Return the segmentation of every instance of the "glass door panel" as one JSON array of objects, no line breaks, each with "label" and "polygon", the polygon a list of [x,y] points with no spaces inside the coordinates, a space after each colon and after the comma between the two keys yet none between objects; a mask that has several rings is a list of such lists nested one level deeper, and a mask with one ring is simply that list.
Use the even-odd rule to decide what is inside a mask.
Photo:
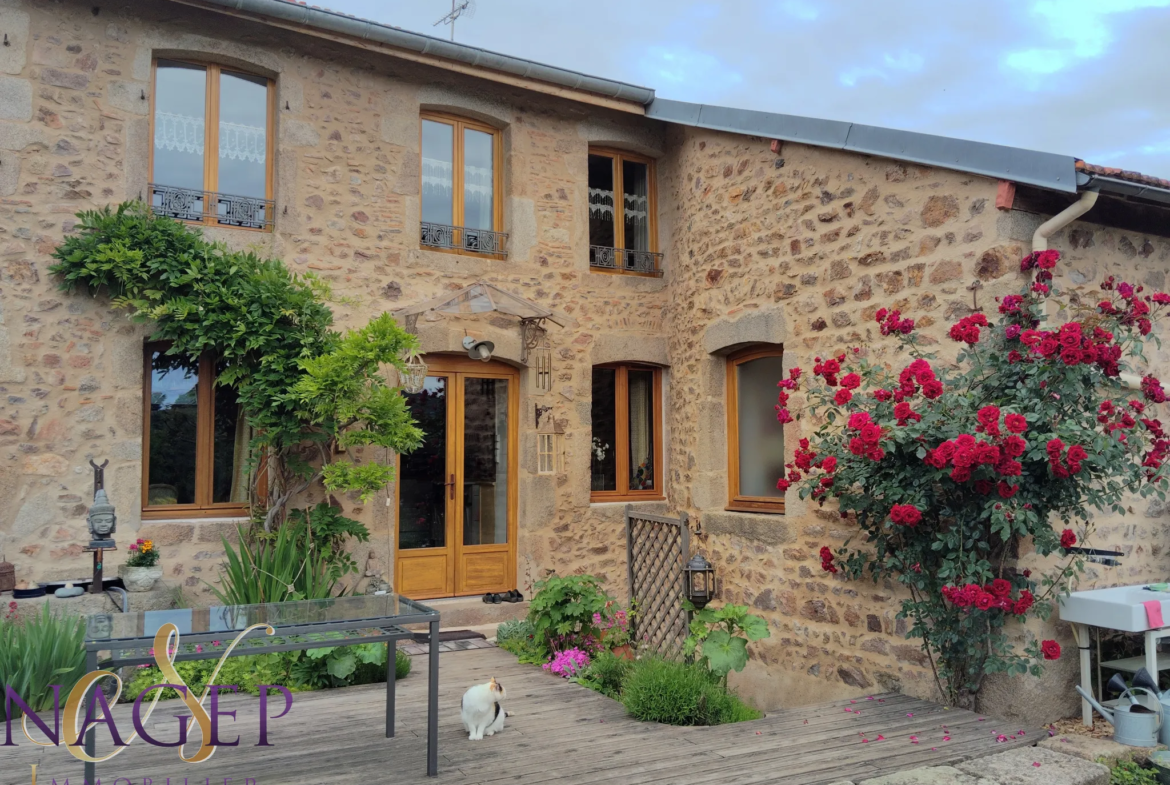
[{"label": "glass door panel", "polygon": [[464,394],[462,542],[465,546],[507,543],[509,450],[508,416],[509,386],[507,379],[464,378]]},{"label": "glass door panel", "polygon": [[413,452],[401,456],[399,483],[399,550],[446,547],[448,479],[448,379],[444,377],[427,377],[423,391],[405,396],[413,417],[425,435],[423,444]]}]

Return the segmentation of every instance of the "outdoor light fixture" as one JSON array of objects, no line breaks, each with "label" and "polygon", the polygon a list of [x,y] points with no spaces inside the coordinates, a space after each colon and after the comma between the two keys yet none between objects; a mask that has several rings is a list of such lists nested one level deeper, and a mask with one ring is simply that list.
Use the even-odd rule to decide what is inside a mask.
[{"label": "outdoor light fixture", "polygon": [[494,343],[490,341],[478,341],[470,335],[463,339],[462,345],[468,352],[469,358],[486,362],[490,361],[494,350]]},{"label": "outdoor light fixture", "polygon": [[711,564],[700,554],[695,554],[689,561],[684,570],[686,597],[696,608],[701,610],[713,599],[715,591],[715,571]]},{"label": "outdoor light fixture", "polygon": [[416,351],[411,351],[405,358],[405,369],[399,372],[399,385],[407,394],[416,394],[424,390],[428,367]]}]

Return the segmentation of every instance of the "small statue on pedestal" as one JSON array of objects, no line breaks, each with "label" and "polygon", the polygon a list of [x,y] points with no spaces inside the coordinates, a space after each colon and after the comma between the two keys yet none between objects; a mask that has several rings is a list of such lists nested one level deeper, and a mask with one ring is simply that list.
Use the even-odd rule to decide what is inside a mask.
[{"label": "small statue on pedestal", "polygon": [[114,506],[110,502],[104,487],[104,467],[109,464],[107,459],[100,467],[91,460],[90,464],[94,469],[94,479],[95,491],[94,500],[87,517],[87,521],[91,538],[90,548],[96,549],[103,548],[115,548],[115,542],[111,536],[116,532],[116,515]]},{"label": "small statue on pedestal", "polygon": [[93,503],[87,516],[87,522],[91,538],[88,549],[93,552],[93,577],[90,587],[90,594],[100,594],[104,589],[104,565],[103,550],[116,548],[116,543],[112,536],[116,531],[116,515],[114,506],[110,502],[104,487],[104,469],[109,463],[108,459],[99,466],[92,459],[88,462],[94,470],[94,485],[95,491]]}]

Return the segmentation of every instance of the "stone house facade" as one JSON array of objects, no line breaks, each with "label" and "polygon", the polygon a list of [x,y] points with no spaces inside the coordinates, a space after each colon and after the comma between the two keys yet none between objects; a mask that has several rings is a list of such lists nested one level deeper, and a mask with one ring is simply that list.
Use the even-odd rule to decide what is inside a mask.
[{"label": "stone house facade", "polygon": [[[84,520],[91,492],[88,459],[111,459],[106,480],[119,513],[119,537],[146,536],[161,546],[167,583],[183,587],[189,602],[209,604],[222,546],[242,519],[226,499],[185,507],[144,477],[151,401],[144,345],[150,330],[129,323],[106,299],[63,294],[45,268],[78,212],[139,197],[164,206],[163,153],[185,143],[159,134],[177,92],[159,89],[159,63],[191,65],[220,91],[259,89],[264,101],[239,110],[265,129],[262,166],[238,117],[203,118],[200,144],[239,145],[218,157],[218,182],[244,181],[250,154],[262,179],[240,226],[199,202],[195,214],[205,234],[234,248],[255,248],[330,283],[341,329],[485,282],[557,315],[563,326],[547,322],[545,364],[537,370],[513,315],[425,312],[412,321],[449,407],[461,404],[475,427],[443,431],[442,470],[405,467],[397,483],[370,502],[335,500],[371,530],[371,546],[387,577],[404,593],[435,598],[517,588],[526,593],[546,571],[595,573],[618,595],[626,594],[625,508],[689,514],[693,544],[717,566],[722,600],[748,603],[772,625],[772,637],[757,644],[741,682],[765,708],[895,688],[928,697],[934,689],[919,645],[905,639],[891,587],[852,584],[820,572],[817,549],[846,539],[849,525],[828,512],[752,490],[750,450],[781,444],[789,457],[803,430],[798,420],[766,444],[750,444],[747,412],[729,398],[729,379],[751,379],[743,363],[765,359],[763,370],[811,365],[811,357],[860,346],[877,360],[897,361],[872,324],[878,307],[899,307],[937,340],[953,320],[1019,287],[1018,259],[1031,250],[1037,226],[1075,201],[1077,184],[1103,192],[1097,207],[1049,239],[1066,257],[1064,285],[1087,292],[1110,274],[1162,287],[1170,257],[1166,183],[1021,151],[1004,152],[999,170],[985,162],[1007,149],[959,142],[970,159],[943,156],[934,137],[905,134],[894,144],[853,145],[783,130],[809,120],[730,111],[706,121],[703,108],[655,100],[652,91],[547,69],[517,76],[517,62],[440,42],[424,53],[346,33],[357,21],[277,0],[254,4],[272,10],[228,13],[227,2],[1,0],[0,27],[10,43],[0,51],[0,447],[3,457],[0,548],[31,581],[79,577],[89,571]],[[1154,505],[1099,522],[1096,546],[1124,551],[1122,566],[1088,576],[1095,585],[1141,581],[1165,574],[1166,510]],[[1038,686],[1000,681],[987,686],[988,711],[1035,717]],[[443,166],[462,173],[436,187],[463,188],[446,220],[435,220],[434,181]],[[467,361],[466,337],[495,344],[490,365]],[[445,133],[459,139],[444,162],[427,151]],[[411,529],[404,498],[429,512]],[[1077,703],[1061,695],[1043,711],[1072,711]],[[1153,371],[1166,371],[1167,355],[1150,347]],[[505,254],[467,244],[495,242],[507,233]],[[1054,666],[1054,678],[1072,677],[1072,657]],[[1043,631],[1070,645],[1066,629]],[[488,188],[490,209],[474,202]]]}]

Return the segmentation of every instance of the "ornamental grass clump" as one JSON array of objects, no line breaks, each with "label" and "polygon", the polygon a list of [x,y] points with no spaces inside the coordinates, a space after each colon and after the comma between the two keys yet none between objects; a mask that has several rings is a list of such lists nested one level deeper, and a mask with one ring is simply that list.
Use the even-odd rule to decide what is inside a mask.
[{"label": "ornamental grass clump", "polygon": [[[817,358],[809,381],[797,367],[780,384],[777,419],[791,423],[790,397],[805,386],[806,412],[818,426],[813,435],[801,440],[779,489],[797,486],[801,497],[834,506],[860,528],[860,546],[820,549],[822,569],[849,577],[899,581],[908,591],[900,615],[913,621],[907,636],[921,639],[941,693],[949,702],[969,708],[987,673],[1039,674],[1042,662],[1060,657],[1058,642],[1032,640],[1018,650],[1003,630],[1009,621],[1049,616],[1053,600],[1084,568],[1075,546],[1091,538],[1095,513],[1125,514],[1129,495],[1165,497],[1166,461],[1170,443],[1153,408],[1167,400],[1160,381],[1147,373],[1134,392],[1121,381],[1121,373],[1146,367],[1142,345],[1170,301],[1168,293],[1143,294],[1143,288],[1107,278],[1096,306],[1068,302],[1052,284],[1060,253],[1045,250],[1025,257],[1020,267],[1030,278],[1022,293],[1001,298],[994,319],[976,311],[949,327],[948,338],[959,346],[954,362],[938,360],[915,332],[915,323],[894,309],[875,313],[881,333],[899,342],[911,362],[895,370],[871,363],[856,349],[831,358]],[[1015,566],[1022,546],[1054,560],[1043,576]],[[1049,316],[1060,304],[1061,324]]]},{"label": "ornamental grass clump", "polygon": [[645,657],[635,662],[622,683],[621,699],[629,715],[637,720],[682,726],[716,725],[760,718],[763,714],[743,703],[735,694],[724,688],[719,677],[701,665],[652,657]]}]

